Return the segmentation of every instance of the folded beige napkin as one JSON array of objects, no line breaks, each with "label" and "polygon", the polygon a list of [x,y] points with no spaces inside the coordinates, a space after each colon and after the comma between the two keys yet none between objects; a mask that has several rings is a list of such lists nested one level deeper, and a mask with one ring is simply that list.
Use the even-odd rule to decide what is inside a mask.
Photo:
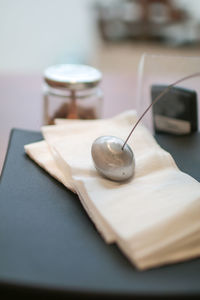
[{"label": "folded beige napkin", "polygon": [[140,269],[144,269],[164,264],[183,260],[200,255],[200,238],[199,234],[200,228],[200,184],[190,176],[180,171],[177,167],[171,155],[162,149],[147,130],[142,126],[138,126],[130,140],[129,143],[135,155],[136,169],[134,178],[126,183],[117,183],[101,177],[94,168],[91,156],[91,145],[98,136],[105,135],[113,135],[125,139],[136,119],[135,111],[128,111],[111,119],[91,121],[81,121],[67,120],[63,122],[57,121],[60,125],[42,127],[44,141],[25,146],[26,153],[42,167],[66,186],[78,194],[81,202],[106,242],[115,242],[133,263]]}]

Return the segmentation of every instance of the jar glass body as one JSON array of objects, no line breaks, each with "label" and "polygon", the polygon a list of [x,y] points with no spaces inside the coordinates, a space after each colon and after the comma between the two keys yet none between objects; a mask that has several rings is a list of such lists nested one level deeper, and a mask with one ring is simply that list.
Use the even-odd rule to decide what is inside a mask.
[{"label": "jar glass body", "polygon": [[102,91],[99,86],[93,88],[78,90],[72,90],[64,88],[54,88],[45,83],[43,91],[43,98],[44,124],[54,124],[54,119],[80,119],[84,120],[101,118],[102,114],[103,102],[103,96]]}]

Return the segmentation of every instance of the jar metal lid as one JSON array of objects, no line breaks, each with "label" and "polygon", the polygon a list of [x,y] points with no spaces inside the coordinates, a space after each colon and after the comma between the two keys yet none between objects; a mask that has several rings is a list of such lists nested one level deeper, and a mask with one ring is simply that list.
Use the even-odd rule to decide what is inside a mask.
[{"label": "jar metal lid", "polygon": [[62,64],[60,65],[55,65],[50,67],[45,70],[44,75],[44,79],[47,84],[52,87],[57,88],[65,88],[73,90],[79,90],[88,88],[92,88],[98,85],[102,78],[102,75],[100,71],[92,67],[86,65],[74,64]]}]

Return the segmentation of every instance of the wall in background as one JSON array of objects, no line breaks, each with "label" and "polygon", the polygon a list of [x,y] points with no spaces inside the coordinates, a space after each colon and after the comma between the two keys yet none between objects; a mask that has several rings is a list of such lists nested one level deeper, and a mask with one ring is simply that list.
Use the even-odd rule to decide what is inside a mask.
[{"label": "wall in background", "polygon": [[0,72],[7,72],[11,71],[24,72],[40,71],[49,65],[57,63],[78,62],[86,63],[92,61],[97,41],[94,11],[94,7],[95,0],[27,0],[0,0]]},{"label": "wall in background", "polygon": [[[108,3],[111,0],[19,0],[15,1],[11,0],[0,0],[0,72],[42,72],[48,65],[60,63],[78,62],[92,64],[98,66],[98,58],[100,51],[98,51],[100,43],[97,30],[94,6],[96,2],[104,2]],[[179,6],[188,10],[194,20],[200,21],[200,0],[174,0]]]}]

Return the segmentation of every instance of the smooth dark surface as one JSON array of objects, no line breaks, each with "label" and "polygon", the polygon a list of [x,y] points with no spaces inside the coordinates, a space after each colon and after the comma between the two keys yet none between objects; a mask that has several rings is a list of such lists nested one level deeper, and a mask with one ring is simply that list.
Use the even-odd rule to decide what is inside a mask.
[{"label": "smooth dark surface", "polygon": [[[154,297],[163,298],[163,296],[183,297],[200,296],[200,259],[196,259],[186,262],[141,272],[135,269],[115,245],[106,245],[82,207],[77,196],[69,191],[40,168],[25,155],[23,146],[28,143],[40,140],[42,135],[37,132],[32,132],[20,130],[13,130],[6,161],[0,183],[0,295],[8,296],[9,292],[14,295],[39,297],[57,295],[56,297],[75,296],[77,292],[80,297],[85,295],[93,297],[95,295],[131,296],[135,298],[145,298]],[[200,160],[199,156],[200,134],[187,137],[179,137],[160,135],[156,137],[161,145],[173,154],[180,168],[184,171],[189,173],[199,180],[200,176]]]},{"label": "smooth dark surface", "polygon": [[162,133],[156,135],[156,139],[162,148],[163,148],[169,152],[173,157],[180,170],[190,175],[200,182],[200,133],[193,133],[189,135],[182,136],[178,136]]}]

